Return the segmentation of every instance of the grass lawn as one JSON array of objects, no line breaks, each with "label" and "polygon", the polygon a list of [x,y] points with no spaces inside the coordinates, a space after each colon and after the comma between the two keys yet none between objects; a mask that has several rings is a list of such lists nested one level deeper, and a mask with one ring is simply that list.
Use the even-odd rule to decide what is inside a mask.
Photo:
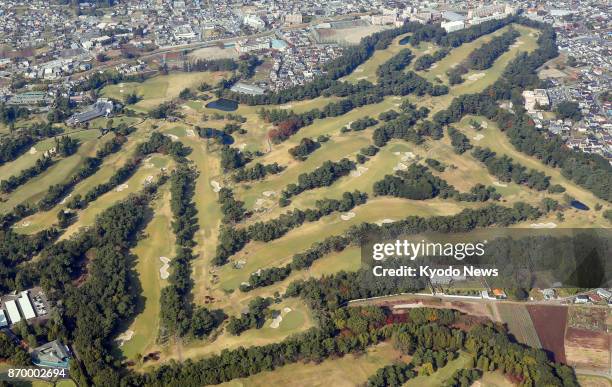
[{"label": "grass lawn", "polygon": [[41,199],[47,191],[50,185],[56,184],[64,182],[76,171],[80,168],[82,163],[86,157],[90,157],[95,155],[97,141],[96,139],[97,131],[82,132],[84,137],[81,145],[76,153],[66,158],[61,159],[44,172],[18,188],[9,195],[6,201],[0,203],[0,212],[4,213],[13,209],[17,204],[24,203],[34,203]]},{"label": "grass lawn", "polygon": [[172,259],[174,252],[174,235],[168,231],[171,229],[172,215],[170,207],[170,194],[167,184],[160,192],[154,204],[154,211],[153,216],[144,231],[144,239],[140,240],[132,252],[137,257],[135,269],[138,275],[138,285],[141,289],[141,301],[137,307],[140,312],[126,331],[134,331],[133,337],[119,348],[126,358],[134,360],[135,355],[139,353],[143,355],[154,345],[159,327],[160,306],[159,301],[161,289],[168,280],[161,279],[159,270],[163,264],[160,260],[161,256]]},{"label": "grass lawn", "polygon": [[577,378],[580,386],[585,387],[612,387],[612,379],[604,377],[597,376],[583,375],[578,375]]},{"label": "grass lawn", "polygon": [[467,365],[470,359],[470,356],[464,353],[460,353],[458,357],[450,362],[445,366],[437,370],[436,372],[429,376],[418,376],[406,382],[402,387],[437,387],[443,385],[444,382],[451,377],[456,370],[463,368]]},{"label": "grass lawn", "polygon": [[508,380],[502,373],[498,372],[485,372],[483,376],[480,380],[480,386],[487,387],[511,387],[516,386]]},{"label": "grass lawn", "polygon": [[[271,319],[266,320],[263,327],[259,329],[250,329],[237,336],[231,335],[225,330],[217,337],[213,341],[197,340],[187,343],[179,343],[163,348],[160,362],[183,357],[193,359],[219,353],[225,349],[234,349],[240,347],[260,346],[282,341],[289,335],[307,330],[314,325],[313,317],[307,305],[300,298],[288,298],[277,304],[272,304],[269,309],[281,312],[282,320],[277,328],[270,327]],[[146,363],[147,367],[153,363]]]},{"label": "grass lawn", "polygon": [[[99,170],[93,175],[76,185],[71,194],[73,196],[77,194],[84,195],[91,189],[99,184],[107,181],[114,174],[116,170],[124,165],[134,155],[134,151],[138,143],[144,141],[147,135],[144,129],[140,129],[128,136],[128,140],[119,152],[109,155],[103,162]],[[27,227],[20,227],[16,230],[23,233],[32,233],[40,231],[49,227],[53,224],[57,222],[57,213],[66,208],[66,203],[60,203],[50,210],[38,212],[23,220],[20,224],[27,224]],[[99,139],[96,146],[99,148],[114,136],[110,133]]]},{"label": "grass lawn", "polygon": [[245,260],[246,263],[242,269],[234,269],[230,263],[217,270],[221,280],[218,285],[223,289],[229,290],[237,288],[241,283],[247,281],[250,274],[260,268],[279,267],[289,262],[294,254],[310,247],[313,243],[321,241],[329,236],[341,234],[351,226],[365,222],[376,222],[387,218],[398,220],[411,215],[432,216],[458,213],[463,207],[456,203],[436,199],[424,201],[417,201],[394,198],[383,197],[371,199],[365,204],[352,209],[356,216],[348,220],[342,220],[339,214],[335,213],[325,217],[316,222],[306,223],[301,227],[293,230],[282,237],[268,243],[256,242],[251,242],[240,252],[233,256],[232,260]]},{"label": "grass lawn", "polygon": [[140,101],[133,105],[128,105],[128,107],[140,111],[148,111],[160,104],[168,101],[177,97],[182,90],[186,88],[197,88],[201,83],[206,82],[213,85],[225,76],[225,72],[198,72],[186,73],[180,72],[167,75],[161,75],[148,79],[141,83],[137,82],[127,82],[105,86],[101,92],[101,96],[114,98],[123,101],[126,96],[134,92],[142,98]]},{"label": "grass lawn", "polygon": [[226,387],[238,387],[247,386],[252,387],[283,386],[353,386],[364,385],[368,378],[380,368],[400,359],[400,353],[393,349],[390,343],[382,343],[368,349],[364,355],[349,355],[336,359],[328,359],[319,364],[307,364],[299,363],[283,366],[273,371],[263,372],[247,378],[233,380],[220,385]]}]

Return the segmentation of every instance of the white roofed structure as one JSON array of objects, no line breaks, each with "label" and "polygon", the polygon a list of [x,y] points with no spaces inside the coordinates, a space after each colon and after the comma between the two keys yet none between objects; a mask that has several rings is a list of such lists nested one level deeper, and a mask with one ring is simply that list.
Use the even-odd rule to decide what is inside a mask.
[{"label": "white roofed structure", "polygon": [[8,321],[4,312],[4,310],[0,309],[0,327],[3,327],[8,326]]},{"label": "white roofed structure", "polygon": [[21,297],[18,299],[19,305],[24,316],[26,320],[28,320],[36,317],[36,315],[33,308],[30,300],[27,291],[22,291],[21,293]]},{"label": "white roofed structure", "polygon": [[14,324],[18,322],[22,319],[16,303],[15,300],[10,300],[5,303],[6,309],[8,313],[10,320],[11,324]]}]

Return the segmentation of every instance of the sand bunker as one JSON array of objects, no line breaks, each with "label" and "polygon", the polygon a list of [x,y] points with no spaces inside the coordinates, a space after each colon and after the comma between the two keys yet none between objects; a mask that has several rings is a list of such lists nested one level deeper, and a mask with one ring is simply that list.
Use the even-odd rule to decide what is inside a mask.
[{"label": "sand bunker", "polygon": [[222,188],[220,184],[217,181],[213,180],[210,183],[213,188],[213,191],[216,193],[218,193],[221,189]]},{"label": "sand bunker", "polygon": [[29,151],[29,154],[33,155],[37,153],[37,151],[35,147],[31,147]]},{"label": "sand bunker", "polygon": [[470,81],[476,81],[482,78],[486,75],[485,73],[481,72],[482,73],[477,73],[470,75],[467,79]]},{"label": "sand bunker", "polygon": [[121,347],[127,342],[131,340],[133,337],[135,332],[132,330],[128,330],[123,333],[119,335],[116,339],[117,343],[118,341],[118,346]]},{"label": "sand bunker", "polygon": [[194,130],[192,129],[187,129],[186,132],[187,136],[191,137],[195,137],[196,135]]},{"label": "sand bunker", "polygon": [[358,77],[357,80],[364,80],[369,78],[366,76],[360,76],[362,77]]},{"label": "sand bunker", "polygon": [[246,148],[247,144],[246,143],[242,143],[238,145],[238,149],[242,151]]},{"label": "sand bunker", "polygon": [[480,124],[482,128],[488,128],[488,122],[486,121],[482,121]]},{"label": "sand bunker", "polygon": [[286,308],[283,308],[283,312],[286,313],[288,313],[292,311],[292,309],[288,307],[284,307]]},{"label": "sand bunker", "polygon": [[276,195],[276,192],[274,191],[264,191],[262,194],[264,195],[262,196],[269,197],[267,198],[272,197]]},{"label": "sand bunker", "polygon": [[493,185],[500,187],[506,187],[509,185],[505,184],[504,184],[498,181],[494,181],[496,182],[493,182]]},{"label": "sand bunker", "polygon": [[413,160],[417,157],[416,156],[413,152],[404,152],[404,156],[401,157],[401,161],[405,162],[408,161]]},{"label": "sand bunker", "polygon": [[392,169],[395,171],[403,171],[408,169],[408,166],[405,164],[401,162],[400,162]]},{"label": "sand bunker", "polygon": [[401,152],[394,152],[393,154],[397,156],[400,156],[401,154]]},{"label": "sand bunker", "polygon": [[144,184],[147,185],[152,183],[154,177],[151,175],[150,175],[145,178]]},{"label": "sand bunker", "polygon": [[65,204],[68,199],[73,195],[71,193],[69,194],[60,201],[60,204]]},{"label": "sand bunker", "polygon": [[512,48],[516,48],[524,44],[525,43],[521,40],[518,40],[518,41],[511,45],[510,47]]},{"label": "sand bunker", "polygon": [[476,141],[479,141],[483,139],[484,137],[484,135],[483,135],[479,133],[480,134],[478,134],[472,138]]},{"label": "sand bunker", "polygon": [[357,215],[353,212],[349,212],[344,214],[343,214],[340,216],[342,220],[347,221],[351,219]]},{"label": "sand bunker", "polygon": [[393,223],[394,221],[393,219],[385,218],[386,219],[382,219],[375,222],[378,226],[389,223]]},{"label": "sand bunker", "polygon": [[254,205],[254,209],[261,209],[263,208],[267,205],[268,201],[264,199],[260,198],[258,199],[257,199]]},{"label": "sand bunker", "polygon": [[280,108],[283,109],[289,109],[293,107],[293,105],[291,104],[284,104],[286,105],[281,105]]},{"label": "sand bunker", "polygon": [[270,328],[277,329],[282,321],[282,315],[279,314],[279,315],[274,318],[270,324]]},{"label": "sand bunker", "polygon": [[553,222],[550,222],[546,223],[535,223],[530,225],[531,228],[556,228],[557,226],[557,224]]},{"label": "sand bunker", "polygon": [[362,68],[358,68],[353,71],[355,73],[360,73],[364,71],[364,69]]},{"label": "sand bunker", "polygon": [[353,177],[359,177],[369,169],[366,167],[360,166],[355,170],[350,173],[350,175]]},{"label": "sand bunker", "polygon": [[31,223],[29,221],[25,221],[23,222],[22,222],[20,226],[23,227],[28,227]]},{"label": "sand bunker", "polygon": [[170,259],[166,258],[168,257],[161,256],[159,258],[163,265],[159,270],[160,274],[160,278],[164,280],[168,278],[170,274],[168,270],[170,265],[169,266]]},{"label": "sand bunker", "polygon": [[117,192],[121,192],[129,187],[128,184],[121,184],[121,185],[115,188],[116,193]]},{"label": "sand bunker", "polygon": [[175,141],[179,140],[179,137],[173,134],[168,134],[168,137],[170,137],[172,141]]},{"label": "sand bunker", "polygon": [[430,68],[431,69],[436,69],[434,68],[438,67],[438,63],[435,63],[431,65]]}]

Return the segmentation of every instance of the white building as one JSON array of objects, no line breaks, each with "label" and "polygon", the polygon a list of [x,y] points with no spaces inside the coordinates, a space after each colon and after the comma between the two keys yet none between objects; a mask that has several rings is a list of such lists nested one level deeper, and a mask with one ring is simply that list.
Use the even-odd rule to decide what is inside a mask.
[{"label": "white building", "polygon": [[36,317],[36,315],[33,308],[30,300],[27,291],[22,291],[21,296],[18,300],[19,305],[24,316],[26,320],[28,320]]},{"label": "white building", "polygon": [[9,318],[12,324],[18,323],[22,319],[15,300],[10,300],[5,303],[5,306],[9,316]]},{"label": "white building", "polygon": [[197,36],[196,34],[191,27],[192,26],[187,25],[184,25],[177,27],[173,32],[174,37],[178,40],[191,40],[196,38]]},{"label": "white building", "polygon": [[516,9],[508,4],[495,4],[491,5],[468,10],[467,18],[472,25],[479,24],[489,20],[502,19],[507,16],[515,13]]},{"label": "white building", "polygon": [[445,22],[441,23],[441,27],[445,29],[446,31],[450,33],[451,32],[460,30],[465,28],[465,22],[461,20],[457,20],[459,21],[453,21]]},{"label": "white building", "polygon": [[251,14],[249,14],[244,17],[243,22],[244,24],[257,30],[260,30],[265,28],[265,23],[259,16]]},{"label": "white building", "polygon": [[303,18],[301,13],[296,13],[298,14],[290,14],[286,15],[284,20],[286,24],[290,24],[288,25],[295,24],[300,24],[303,22]]},{"label": "white building", "polygon": [[523,91],[522,95],[525,100],[525,109],[530,113],[534,113],[542,109],[538,109],[538,107],[544,108],[549,106],[550,102],[548,95],[545,89],[536,89],[532,91],[528,90]]},{"label": "white building", "polygon": [[271,48],[271,43],[270,39],[264,38],[258,39],[249,39],[237,41],[235,46],[236,50],[240,53],[246,53],[259,50],[263,50]]}]

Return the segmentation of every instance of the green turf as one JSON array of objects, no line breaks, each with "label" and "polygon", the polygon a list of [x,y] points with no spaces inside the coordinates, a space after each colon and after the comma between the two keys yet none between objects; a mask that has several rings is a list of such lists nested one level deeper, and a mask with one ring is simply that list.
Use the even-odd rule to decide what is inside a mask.
[{"label": "green turf", "polygon": [[463,368],[469,363],[470,357],[464,353],[460,353],[459,357],[451,361],[445,366],[439,369],[431,375],[427,376],[418,376],[410,380],[403,385],[403,387],[437,387],[443,385],[444,382],[451,377],[456,370]]}]

